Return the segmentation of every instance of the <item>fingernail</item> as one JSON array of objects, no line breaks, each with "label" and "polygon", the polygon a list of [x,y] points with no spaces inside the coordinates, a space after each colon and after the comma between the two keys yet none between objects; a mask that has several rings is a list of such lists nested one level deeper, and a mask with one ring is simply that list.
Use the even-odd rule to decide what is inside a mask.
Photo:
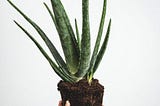
[{"label": "fingernail", "polygon": [[71,105],[70,104],[68,100],[67,99],[66,104],[67,106]]}]

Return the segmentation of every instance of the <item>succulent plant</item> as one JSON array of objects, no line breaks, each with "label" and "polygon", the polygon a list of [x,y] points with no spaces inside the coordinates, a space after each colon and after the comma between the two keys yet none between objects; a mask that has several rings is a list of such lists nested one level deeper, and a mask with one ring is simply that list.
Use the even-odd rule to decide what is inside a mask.
[{"label": "succulent plant", "polygon": [[63,59],[56,48],[41,28],[32,20],[25,14],[15,5],[9,0],[7,0],[25,19],[29,22],[42,38],[49,49],[54,59],[53,61],[50,56],[47,53],[31,34],[16,21],[14,21],[18,26],[19,28],[23,30],[28,37],[32,40],[44,56],[48,61],[51,66],[55,72],[62,80],[67,81],[72,83],[77,82],[82,79],[86,79],[90,84],[97,69],[101,61],[107,46],[111,24],[111,18],[108,25],[108,27],[107,32],[106,32],[104,40],[100,46],[100,44],[105,20],[107,0],[104,0],[103,5],[102,15],[101,17],[99,29],[97,37],[92,55],[91,56],[91,52],[90,41],[91,43],[90,34],[89,11],[89,0],[82,0],[82,32],[81,36],[80,36],[76,19],[75,20],[75,29],[76,33],[75,34],[69,20],[69,19],[61,1],[62,0],[51,0],[51,3],[53,11],[50,9],[46,3],[44,3],[44,5],[49,13],[57,30],[61,43],[65,59]]}]

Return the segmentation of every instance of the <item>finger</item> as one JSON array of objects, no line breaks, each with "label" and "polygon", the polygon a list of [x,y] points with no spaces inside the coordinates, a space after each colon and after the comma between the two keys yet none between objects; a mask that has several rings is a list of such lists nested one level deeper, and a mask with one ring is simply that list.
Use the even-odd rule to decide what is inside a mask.
[{"label": "finger", "polygon": [[70,106],[69,100],[68,102],[67,100],[65,106]]},{"label": "finger", "polygon": [[59,101],[59,102],[58,106],[62,106],[62,101]]}]

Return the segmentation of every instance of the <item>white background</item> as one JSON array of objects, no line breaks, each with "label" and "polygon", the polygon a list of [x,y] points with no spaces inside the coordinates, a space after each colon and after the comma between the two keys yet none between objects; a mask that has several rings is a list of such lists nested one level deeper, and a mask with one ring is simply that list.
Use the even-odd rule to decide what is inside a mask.
[{"label": "white background", "polygon": [[[109,0],[105,28],[107,27],[109,17],[112,17],[112,24],[110,37],[107,51],[101,64],[96,74],[95,75],[105,87],[104,104],[106,106],[160,106],[160,55],[160,4],[160,0]],[[60,79],[53,71],[49,64],[29,38],[11,21],[14,19],[21,23],[28,31],[32,33],[39,42],[47,49],[37,33],[7,2],[6,0],[1,0],[0,3],[0,106],[57,106],[60,96],[59,92],[57,90],[57,84]],[[43,5],[44,1],[51,7],[49,0],[12,0],[16,5],[20,8],[30,17],[38,23],[51,39],[62,54],[57,33],[49,15]],[[90,16],[92,40],[92,45],[93,45],[96,37],[102,6],[103,0],[90,0]],[[74,25],[74,18],[77,18],[80,29],[81,27],[81,0],[62,0],[65,7],[71,20],[72,25]]]}]

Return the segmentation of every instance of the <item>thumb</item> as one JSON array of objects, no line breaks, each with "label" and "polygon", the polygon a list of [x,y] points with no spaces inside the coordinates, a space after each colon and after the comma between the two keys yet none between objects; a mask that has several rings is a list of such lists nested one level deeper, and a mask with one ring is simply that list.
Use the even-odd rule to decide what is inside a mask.
[{"label": "thumb", "polygon": [[67,100],[65,106],[70,106],[69,100],[68,102]]},{"label": "thumb", "polygon": [[59,101],[59,102],[58,106],[62,106],[62,101]]}]

